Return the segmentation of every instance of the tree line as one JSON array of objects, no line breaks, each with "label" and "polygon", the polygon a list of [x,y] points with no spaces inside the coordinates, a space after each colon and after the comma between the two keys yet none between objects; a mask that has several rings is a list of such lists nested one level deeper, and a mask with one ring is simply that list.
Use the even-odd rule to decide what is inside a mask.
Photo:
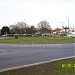
[{"label": "tree line", "polygon": [[10,27],[4,26],[2,27],[1,31],[1,35],[8,34],[35,34],[36,32],[40,32],[40,34],[45,33],[50,33],[51,31],[51,27],[49,23],[50,22],[44,21],[42,21],[37,24],[38,27],[36,29],[35,26],[30,26],[26,24],[27,23],[20,21],[22,22],[19,22],[15,24],[8,26]]}]

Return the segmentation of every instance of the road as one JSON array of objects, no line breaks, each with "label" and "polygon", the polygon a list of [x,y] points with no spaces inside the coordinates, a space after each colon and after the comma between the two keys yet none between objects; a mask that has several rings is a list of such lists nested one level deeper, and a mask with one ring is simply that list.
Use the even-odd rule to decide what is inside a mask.
[{"label": "road", "polygon": [[26,44],[0,44],[0,69],[3,69],[13,67],[24,65],[35,63],[40,62],[51,60],[61,58],[73,56],[75,56],[75,46],[74,48],[75,44],[75,43],[68,43],[66,44],[39,44],[41,45],[37,44],[28,45]]}]

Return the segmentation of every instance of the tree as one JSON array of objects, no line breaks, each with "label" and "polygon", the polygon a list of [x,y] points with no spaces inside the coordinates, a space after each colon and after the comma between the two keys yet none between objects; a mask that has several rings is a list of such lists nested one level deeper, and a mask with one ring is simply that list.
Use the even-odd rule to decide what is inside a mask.
[{"label": "tree", "polygon": [[25,34],[26,29],[27,25],[25,22],[18,22],[17,24],[11,25],[10,26],[10,27],[12,34],[17,34],[15,33],[20,34]]},{"label": "tree", "polygon": [[49,24],[50,23],[46,21],[42,21],[38,23],[38,27],[39,27],[41,33],[45,33],[50,32],[51,28]]},{"label": "tree", "polygon": [[0,37],[1,35],[1,29],[0,31]]},{"label": "tree", "polygon": [[29,27],[27,27],[26,30],[26,34],[35,34],[36,30],[37,29],[33,26]]},{"label": "tree", "polygon": [[25,34],[26,29],[27,25],[25,22],[18,22],[18,24],[17,25],[20,30],[20,34]]},{"label": "tree", "polygon": [[8,34],[10,34],[10,30],[9,27],[5,26],[3,27],[2,27],[1,31],[1,35]]}]

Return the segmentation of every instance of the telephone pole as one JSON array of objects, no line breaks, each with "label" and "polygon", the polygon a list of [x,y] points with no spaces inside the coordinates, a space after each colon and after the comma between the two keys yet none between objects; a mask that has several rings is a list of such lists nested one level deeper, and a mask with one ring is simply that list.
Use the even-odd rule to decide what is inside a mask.
[{"label": "telephone pole", "polygon": [[67,26],[68,30],[68,34],[69,32],[69,18],[65,18],[68,20],[68,28]]},{"label": "telephone pole", "polygon": [[25,35],[26,33],[26,26],[27,28],[26,23],[26,19],[24,19],[25,23]]},{"label": "telephone pole", "polygon": [[68,20],[68,29],[69,27],[69,18],[67,18]]},{"label": "telephone pole", "polygon": [[24,19],[25,23],[26,25],[26,19]]},{"label": "telephone pole", "polygon": [[68,30],[69,28],[69,18],[65,18],[68,20]]},{"label": "telephone pole", "polygon": [[62,24],[62,30],[64,26],[63,27],[63,22],[59,22]]}]

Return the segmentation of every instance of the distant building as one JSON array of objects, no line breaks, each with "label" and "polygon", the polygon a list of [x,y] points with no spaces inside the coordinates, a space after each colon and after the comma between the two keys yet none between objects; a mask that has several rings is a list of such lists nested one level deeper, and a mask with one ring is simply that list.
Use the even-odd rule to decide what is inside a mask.
[{"label": "distant building", "polygon": [[75,32],[75,28],[70,28],[62,26],[61,33],[65,32],[66,33],[70,33]]},{"label": "distant building", "polygon": [[72,33],[74,33],[75,32],[75,28],[69,28],[69,32]]},{"label": "distant building", "polygon": [[51,31],[51,33],[55,35],[59,35],[60,34],[62,30],[58,28],[56,28],[56,29]]},{"label": "distant building", "polygon": [[53,30],[51,30],[51,33],[55,35],[66,34],[71,33],[75,33],[75,28],[71,28],[65,27],[63,25],[62,29],[58,28],[57,28]]}]

